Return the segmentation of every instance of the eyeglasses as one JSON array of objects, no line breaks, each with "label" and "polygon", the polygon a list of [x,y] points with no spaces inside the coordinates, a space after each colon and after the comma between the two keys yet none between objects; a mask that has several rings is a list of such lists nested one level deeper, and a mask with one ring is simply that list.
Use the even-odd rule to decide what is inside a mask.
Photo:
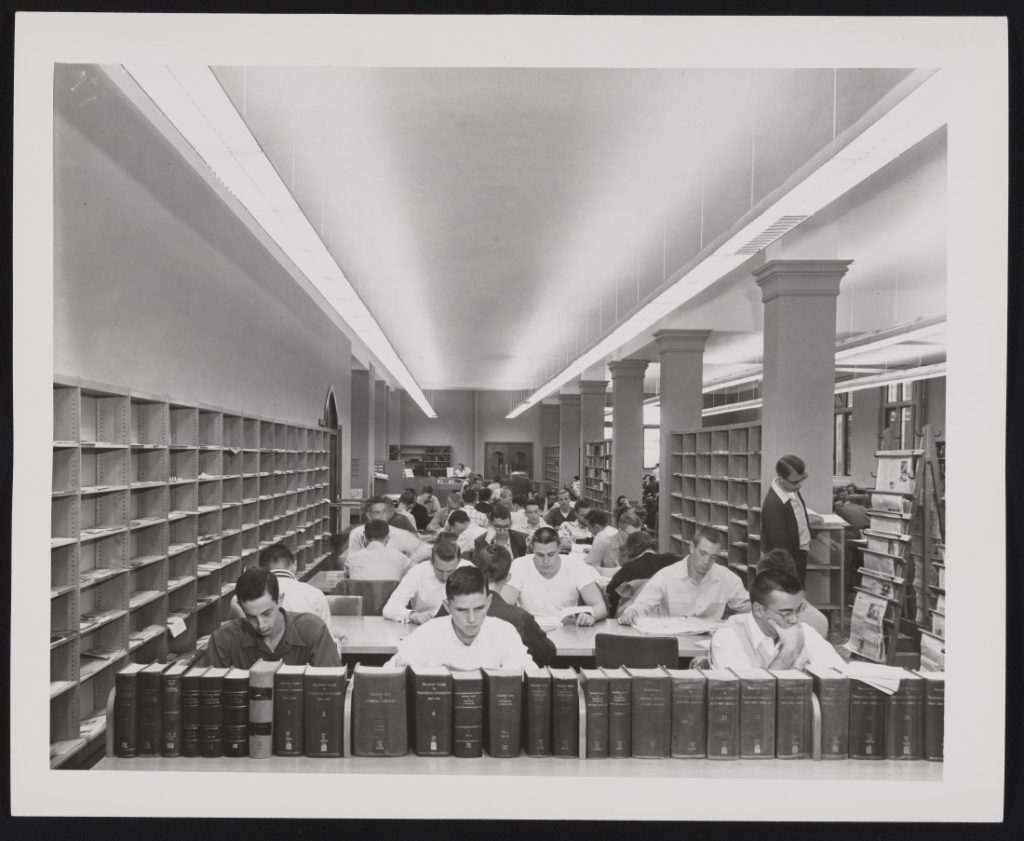
[{"label": "eyeglasses", "polygon": [[788,621],[803,615],[808,606],[806,602],[795,609],[780,610],[768,608]]},{"label": "eyeglasses", "polygon": [[711,559],[717,562],[726,560],[726,556],[722,554],[714,554],[706,552],[702,550],[697,550],[692,554],[701,559]]}]

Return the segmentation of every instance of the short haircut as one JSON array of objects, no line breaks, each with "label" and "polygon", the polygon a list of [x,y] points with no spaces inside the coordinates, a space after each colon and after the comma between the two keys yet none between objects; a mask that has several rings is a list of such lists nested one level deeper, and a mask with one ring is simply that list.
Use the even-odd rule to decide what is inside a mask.
[{"label": "short haircut", "polygon": [[721,532],[707,525],[700,525],[696,530],[692,542],[695,547],[697,542],[702,539],[706,540],[711,543],[720,546],[724,544],[725,540],[725,535]]},{"label": "short haircut", "polygon": [[534,545],[539,544],[559,543],[558,533],[549,526],[542,526],[536,530],[533,534],[532,542]]},{"label": "short haircut", "polygon": [[449,562],[459,558],[459,551],[457,542],[450,540],[436,540],[432,548],[431,555],[431,559],[445,562]]},{"label": "short haircut", "polygon": [[468,513],[461,509],[459,509],[452,512],[449,516],[447,522],[449,526],[453,526],[458,523],[468,523],[470,519]]},{"label": "short haircut", "polygon": [[450,531],[444,530],[438,532],[434,543],[445,541],[456,543],[458,539],[457,535]]},{"label": "short haircut", "polygon": [[366,541],[384,540],[389,536],[390,528],[386,521],[379,520],[375,520],[366,524],[364,531]]},{"label": "short haircut", "polygon": [[806,470],[805,462],[798,456],[792,454],[783,455],[777,462],[775,469],[778,476],[786,479],[791,472],[797,475],[803,475]]},{"label": "short haircut", "polygon": [[626,526],[637,528],[642,528],[643,523],[640,517],[632,510],[628,510],[620,515],[617,522],[619,528],[622,528]]},{"label": "short haircut", "polygon": [[489,519],[492,521],[498,520],[511,519],[511,513],[508,507],[501,503],[495,503],[489,515]]},{"label": "short haircut", "polygon": [[780,570],[786,572],[795,577],[797,576],[797,571],[795,562],[791,554],[788,550],[781,548],[776,548],[761,557],[756,568],[757,574],[766,570]]},{"label": "short haircut", "polygon": [[457,596],[468,595],[479,593],[488,594],[488,585],[483,573],[476,566],[465,566],[457,569],[451,573],[446,580],[445,585],[446,600],[450,600]]},{"label": "short haircut", "polygon": [[529,506],[534,505],[538,507],[542,507],[541,503],[539,499],[535,497],[526,498],[522,504],[524,508]]},{"label": "short haircut", "polygon": [[367,513],[376,505],[380,504],[391,505],[391,501],[385,497],[381,496],[374,496],[367,499],[364,504],[364,508]]},{"label": "short haircut", "polygon": [[574,510],[578,512],[582,509],[589,509],[593,507],[593,504],[589,498],[585,497],[582,497],[574,503]]},{"label": "short haircut", "polygon": [[566,495],[570,495],[570,490],[566,487],[559,487],[555,493],[561,495],[559,494],[565,493]]},{"label": "short haircut", "polygon": [[421,494],[425,494],[432,495],[434,491],[432,485],[424,485],[421,490]]},{"label": "short haircut", "polygon": [[462,493],[462,500],[464,504],[475,504],[478,498],[477,490],[471,487],[466,487]]},{"label": "short haircut", "polygon": [[450,507],[460,507],[462,503],[462,497],[460,493],[455,491],[449,493],[447,501]]},{"label": "short haircut", "polygon": [[588,525],[592,527],[597,527],[604,528],[608,526],[610,521],[610,518],[608,513],[602,510],[592,510],[588,516]]},{"label": "short haircut", "polygon": [[267,547],[260,552],[258,562],[259,566],[266,569],[277,568],[294,565],[296,563],[293,554],[285,544],[278,542]]},{"label": "short haircut", "polygon": [[487,502],[491,499],[492,493],[491,489],[487,487],[481,489],[478,493],[478,500],[481,502]]},{"label": "short haircut", "polygon": [[798,579],[784,571],[776,569],[768,569],[756,575],[750,587],[750,600],[764,606],[772,592],[779,591],[792,595],[802,592],[803,588]]},{"label": "short haircut", "polygon": [[492,544],[486,544],[473,555],[473,563],[481,571],[488,582],[495,582],[504,580],[509,574],[512,558],[511,554],[506,547]]},{"label": "short haircut", "polygon": [[277,578],[269,569],[262,567],[255,567],[243,571],[237,580],[235,590],[235,594],[239,603],[255,601],[261,598],[265,593],[270,595],[276,603],[279,597],[279,587]]},{"label": "short haircut", "polygon": [[405,489],[399,497],[399,502],[406,505],[413,505],[416,501],[416,494],[414,490],[410,489]]},{"label": "short haircut", "polygon": [[625,545],[625,551],[626,557],[632,559],[640,557],[643,554],[656,548],[657,542],[654,537],[643,531],[632,532],[627,538]]}]

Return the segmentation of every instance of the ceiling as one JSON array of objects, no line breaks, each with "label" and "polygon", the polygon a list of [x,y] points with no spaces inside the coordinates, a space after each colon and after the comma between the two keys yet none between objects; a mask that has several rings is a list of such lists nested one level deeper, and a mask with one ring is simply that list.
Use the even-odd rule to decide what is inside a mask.
[{"label": "ceiling", "polygon": [[[576,356],[806,162],[827,146],[911,73],[907,70],[630,70],[214,67],[215,76],[344,273],[357,290],[422,388],[530,389]],[[759,362],[759,295],[743,272],[684,307],[693,325],[716,330],[708,349],[709,377]],[[879,306],[839,306],[840,338],[945,309],[934,293],[946,280],[931,273],[923,299],[878,318]],[[885,296],[893,285],[887,257],[875,244],[856,285]],[[827,209],[786,237],[798,244],[835,223]],[[870,205],[872,186],[851,191],[850,206]],[[894,165],[875,176],[880,185],[906,176]],[[902,243],[897,239],[887,246],[897,255]],[[643,355],[644,338],[631,349]]]}]

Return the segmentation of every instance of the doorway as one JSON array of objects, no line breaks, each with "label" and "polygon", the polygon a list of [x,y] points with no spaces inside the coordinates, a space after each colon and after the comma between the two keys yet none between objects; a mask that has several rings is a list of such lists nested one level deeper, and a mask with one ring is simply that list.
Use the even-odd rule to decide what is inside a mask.
[{"label": "doorway", "polygon": [[485,442],[484,459],[483,469],[479,471],[489,480],[496,475],[507,478],[513,471],[521,471],[532,475],[534,464],[533,442]]}]

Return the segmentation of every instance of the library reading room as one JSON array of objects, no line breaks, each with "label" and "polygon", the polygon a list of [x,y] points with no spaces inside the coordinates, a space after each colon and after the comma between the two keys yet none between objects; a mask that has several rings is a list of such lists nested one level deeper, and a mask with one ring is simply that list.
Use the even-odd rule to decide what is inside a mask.
[{"label": "library reading room", "polygon": [[52,76],[53,224],[52,483],[50,505],[49,768],[61,770],[406,775],[606,777],[942,782],[945,730],[948,74],[934,67],[688,68],[375,67],[144,63],[54,63]]}]

